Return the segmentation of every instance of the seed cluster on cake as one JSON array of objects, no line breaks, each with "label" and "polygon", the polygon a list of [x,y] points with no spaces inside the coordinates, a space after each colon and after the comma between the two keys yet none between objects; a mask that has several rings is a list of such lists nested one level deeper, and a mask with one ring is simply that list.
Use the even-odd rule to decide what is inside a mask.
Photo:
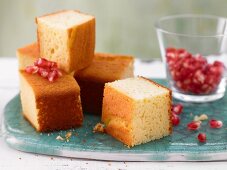
[{"label": "seed cluster on cake", "polygon": [[47,79],[50,82],[52,82],[58,78],[62,76],[62,72],[61,71],[58,67],[56,62],[50,61],[44,58],[39,58],[33,63],[35,64],[31,66],[27,66],[25,69],[26,72],[30,74],[36,74],[36,73],[42,77]]}]

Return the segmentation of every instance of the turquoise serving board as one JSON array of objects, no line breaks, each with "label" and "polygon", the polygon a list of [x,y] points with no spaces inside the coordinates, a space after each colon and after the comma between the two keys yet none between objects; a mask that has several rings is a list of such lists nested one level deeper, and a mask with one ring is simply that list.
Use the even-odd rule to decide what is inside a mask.
[{"label": "turquoise serving board", "polygon": [[[106,134],[94,133],[92,132],[93,128],[97,122],[100,122],[100,117],[87,114],[85,116],[83,127],[64,131],[49,133],[37,133],[32,126],[25,120],[21,114],[21,104],[19,95],[17,95],[9,102],[5,108],[4,114],[3,133],[6,141],[9,146],[18,150],[28,152],[69,157],[94,159],[99,160],[130,161],[204,161],[227,160],[227,95],[222,99],[212,103],[200,104],[184,103],[184,112],[181,116],[181,122],[179,126],[174,127],[173,134],[165,138],[130,148],[128,148],[118,141]],[[188,131],[186,127],[188,122],[192,121],[195,115],[203,114],[204,113],[208,115],[209,119],[213,118],[222,120],[224,125],[221,129],[211,129],[208,125],[208,121],[204,121],[199,131]],[[199,143],[198,142],[196,137],[199,132],[205,132],[207,135],[207,142],[203,144]],[[68,131],[72,131],[72,136],[68,142],[64,141],[56,140],[57,135],[64,137]],[[165,85],[166,84],[164,80],[156,79],[155,81]]]}]

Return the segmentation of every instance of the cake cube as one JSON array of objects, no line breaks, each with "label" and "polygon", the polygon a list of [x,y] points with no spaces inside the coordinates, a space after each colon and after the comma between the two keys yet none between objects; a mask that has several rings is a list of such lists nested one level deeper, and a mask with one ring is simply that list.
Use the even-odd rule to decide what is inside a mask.
[{"label": "cake cube", "polygon": [[40,55],[37,43],[36,42],[25,46],[18,49],[17,50],[16,55],[17,53],[18,62],[19,66],[19,70],[23,70],[28,66],[29,66],[33,65],[34,61],[38,59],[40,56]]},{"label": "cake cube", "polygon": [[106,132],[130,147],[151,141],[152,140],[159,139],[172,133],[171,110],[171,105],[172,101],[171,90],[152,81],[142,77],[137,77],[135,78],[130,78],[122,80],[115,81],[111,83],[106,83],[105,85],[102,112],[102,121],[105,125]]},{"label": "cake cube", "polygon": [[52,61],[59,63],[60,68],[69,73],[75,71],[77,71],[86,67],[91,63],[94,56],[95,42],[95,17],[90,15],[84,14],[80,12],[72,10],[65,10],[35,18],[38,27],[37,31],[38,41],[40,52],[41,57],[45,58]]},{"label": "cake cube", "polygon": [[81,126],[83,121],[83,117],[80,96],[80,89],[78,85],[73,76],[63,73],[63,76],[59,77],[58,79],[51,83],[47,80],[37,74],[29,74],[24,71],[19,71],[20,83],[20,92],[22,108],[22,113],[27,120],[35,127],[37,131],[41,132],[45,132],[57,130],[63,130],[76,127]]},{"label": "cake cube", "polygon": [[93,61],[90,66],[80,71],[74,76],[78,83],[81,89],[81,97],[83,109],[84,112],[101,115],[102,111],[102,106],[103,92],[105,83],[126,78],[133,77],[134,75],[133,71],[134,72],[133,68],[134,58],[131,56],[121,55],[102,53],[96,53]]}]

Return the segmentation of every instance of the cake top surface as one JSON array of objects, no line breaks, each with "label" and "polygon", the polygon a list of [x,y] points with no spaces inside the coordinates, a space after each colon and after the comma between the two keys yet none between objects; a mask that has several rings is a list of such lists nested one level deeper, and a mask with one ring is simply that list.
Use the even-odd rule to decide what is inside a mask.
[{"label": "cake top surface", "polygon": [[141,77],[137,77],[133,78],[130,78],[122,80],[115,81],[111,83],[107,83],[106,85],[111,87],[122,93],[123,93],[131,98],[138,100],[160,95],[166,94],[170,92],[170,90],[169,89],[154,82],[148,79]]},{"label": "cake top surface", "polygon": [[37,43],[33,43],[28,45],[27,45],[21,48],[17,49],[17,53],[21,54],[19,55],[24,55],[30,57],[38,58],[40,56],[39,49]]},{"label": "cake top surface", "polygon": [[85,14],[78,11],[72,10],[66,10],[62,11],[59,11],[55,13],[50,14],[39,17],[36,18],[36,22],[38,23],[40,22],[45,24],[49,26],[61,29],[67,29],[75,26],[78,25],[88,22],[90,20],[94,19],[94,16]]},{"label": "cake top surface", "polygon": [[107,82],[111,82],[120,79],[125,78],[128,76],[132,77],[133,75],[133,68],[134,58],[131,56],[102,53],[96,53],[94,58],[93,61],[90,66],[78,72],[75,76],[76,80],[78,77],[79,79],[93,81],[106,83]]},{"label": "cake top surface", "polygon": [[53,82],[50,82],[46,79],[42,77],[37,74],[29,74],[24,71],[21,70],[19,73],[28,83],[32,88],[33,89],[36,96],[51,95],[63,95],[75,92],[75,93],[79,94],[80,92],[80,88],[79,86],[73,77],[73,76],[63,73],[63,76],[60,77]]}]

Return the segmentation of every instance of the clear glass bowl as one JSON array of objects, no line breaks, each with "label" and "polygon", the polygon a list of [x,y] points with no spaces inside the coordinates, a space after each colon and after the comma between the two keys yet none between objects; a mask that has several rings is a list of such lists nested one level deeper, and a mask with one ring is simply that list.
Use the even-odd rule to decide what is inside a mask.
[{"label": "clear glass bowl", "polygon": [[227,22],[226,18],[207,15],[177,15],[173,16],[163,17],[156,22],[156,29],[161,52],[162,58],[165,65],[169,86],[173,92],[173,97],[184,101],[193,102],[204,102],[213,101],[221,98],[225,95],[226,81],[227,47]]}]

